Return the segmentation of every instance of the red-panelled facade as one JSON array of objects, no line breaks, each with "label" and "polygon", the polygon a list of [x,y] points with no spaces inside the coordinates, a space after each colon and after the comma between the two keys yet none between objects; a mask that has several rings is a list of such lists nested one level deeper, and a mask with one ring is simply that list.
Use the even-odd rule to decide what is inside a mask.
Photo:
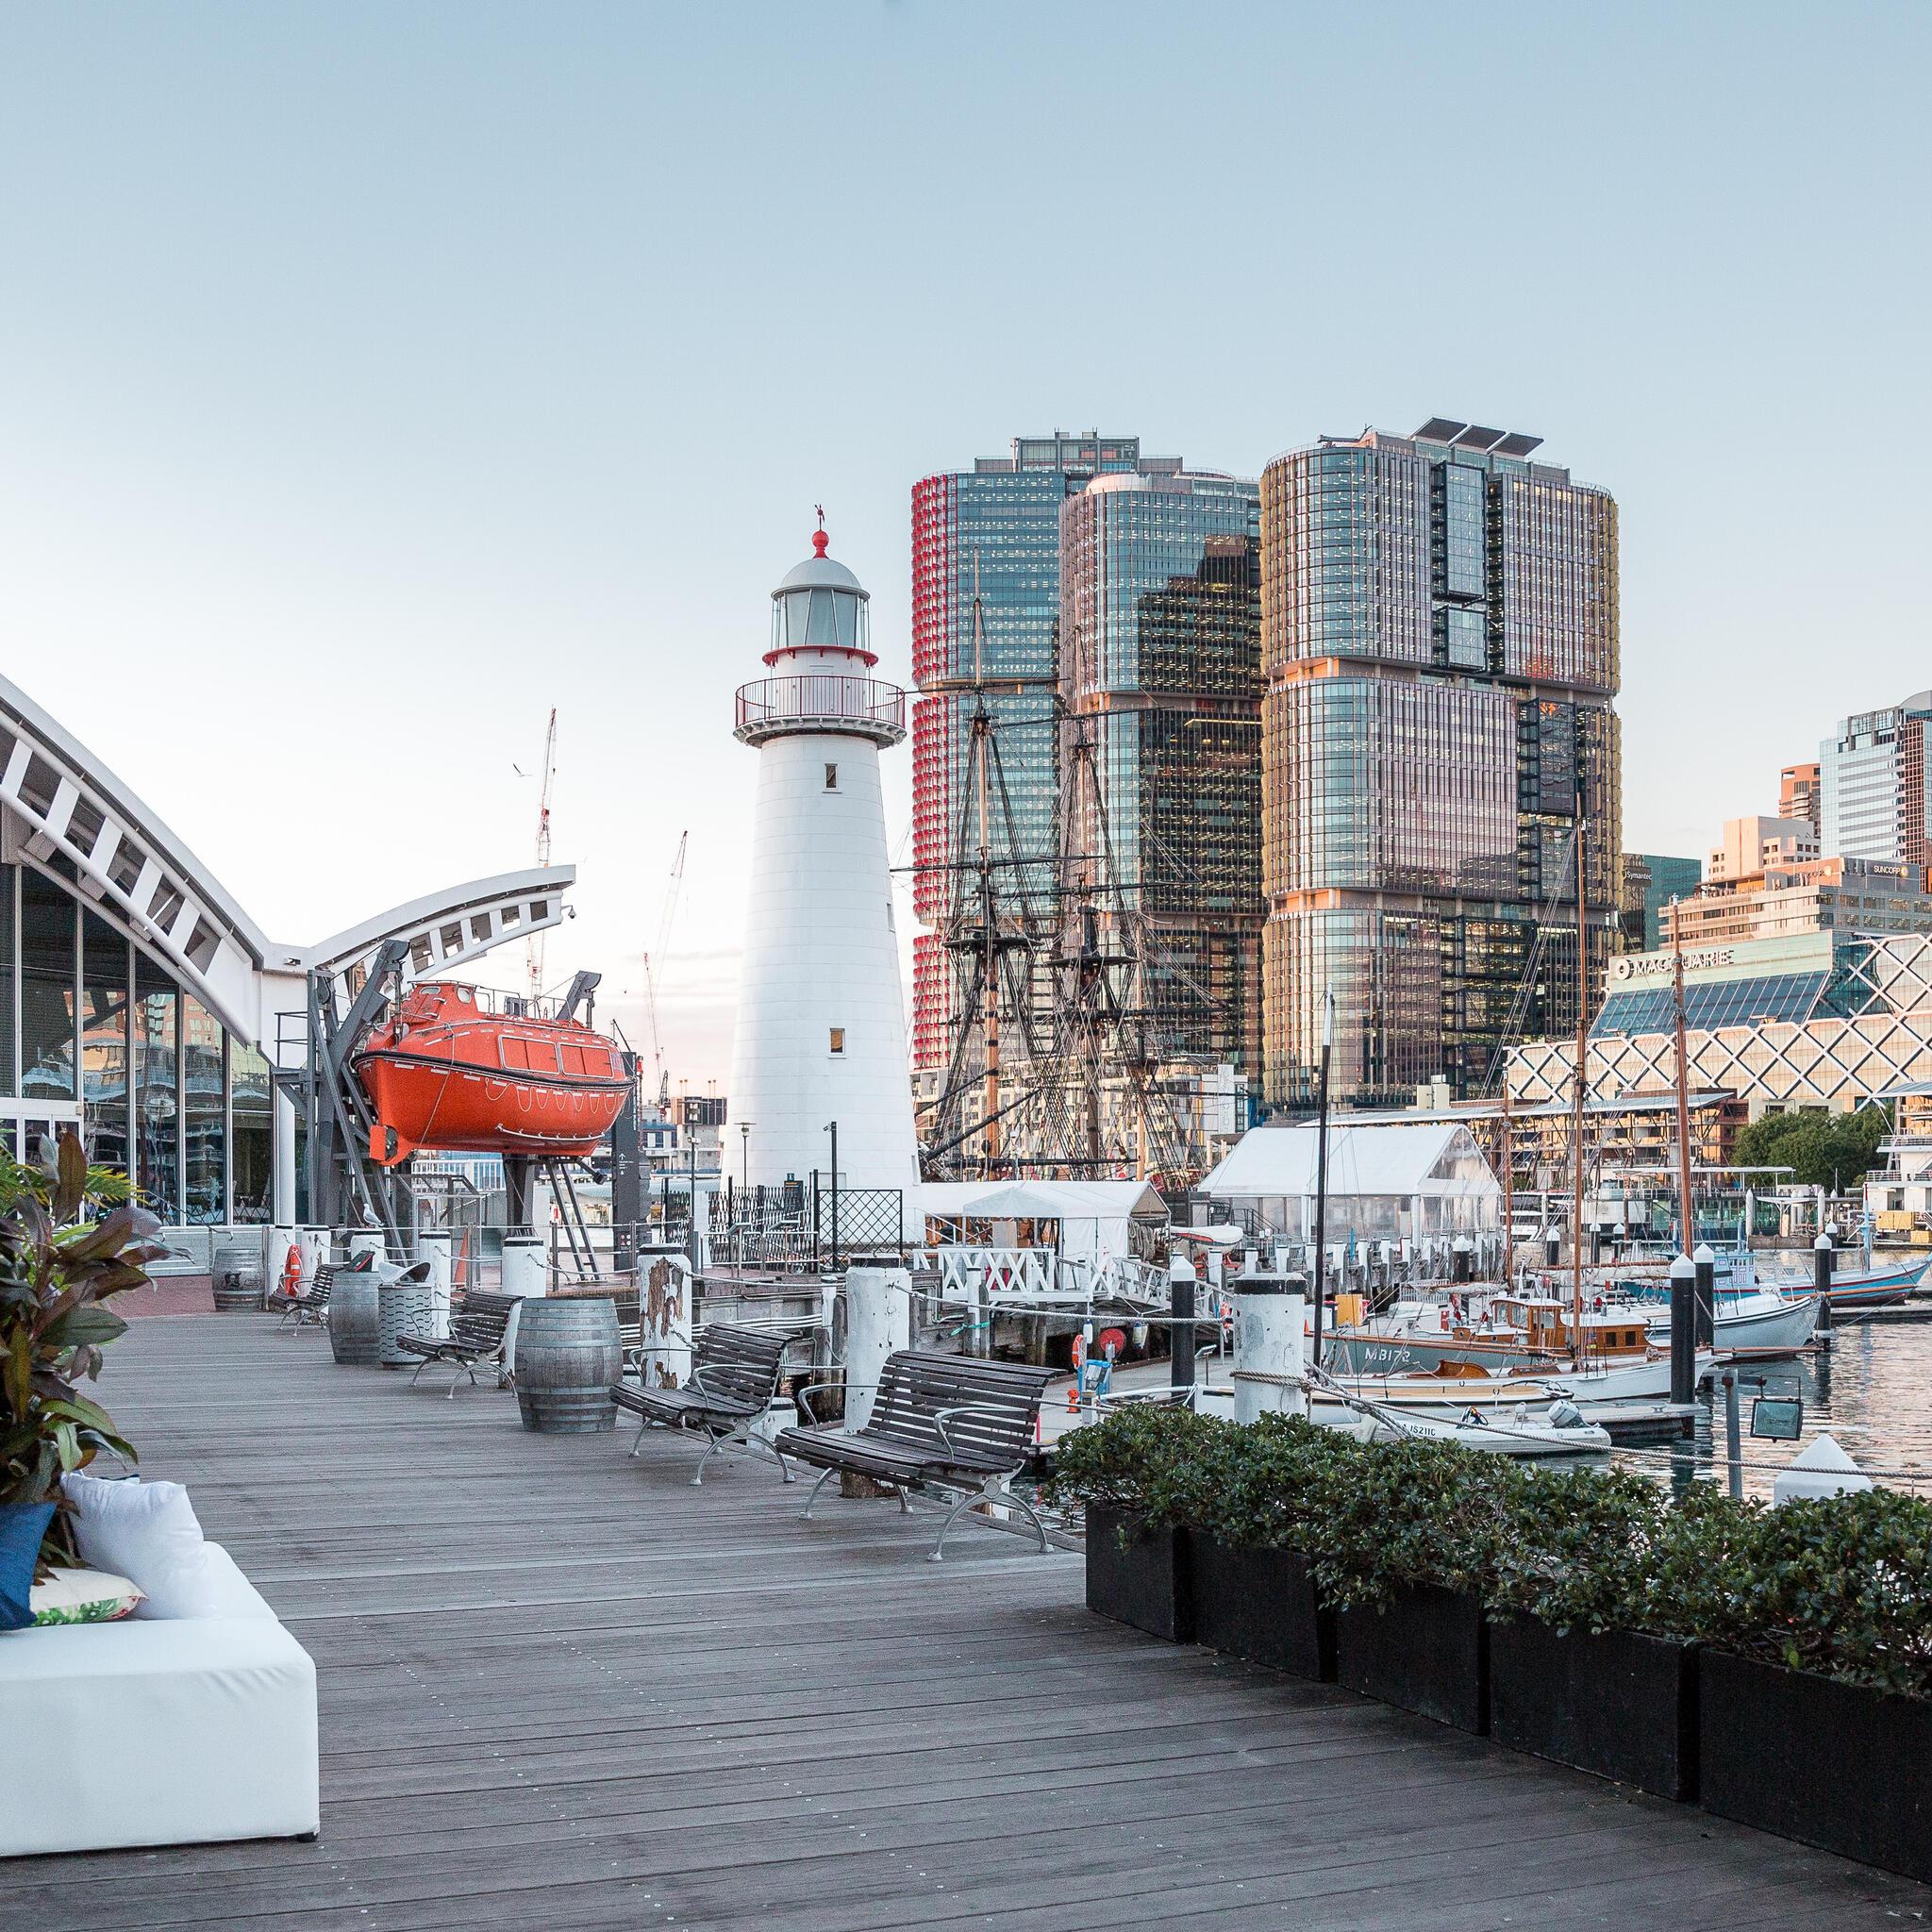
[{"label": "red-panelled facade", "polygon": [[[1043,932],[1052,916],[1058,847],[1058,739],[1057,718],[1060,508],[1096,475],[1142,468],[1138,439],[1057,431],[1050,436],[1014,439],[1011,457],[979,458],[969,470],[926,476],[911,491],[911,611],[913,676],[921,693],[914,706],[914,909],[932,941],[914,947],[914,1070],[943,1069],[950,1060],[956,1007],[955,962],[931,930],[944,924],[959,878],[958,844],[971,757],[971,720],[982,701],[993,722],[999,767],[990,811],[989,841],[1011,911]],[[1147,466],[1178,471],[1179,458],[1149,458]]]}]

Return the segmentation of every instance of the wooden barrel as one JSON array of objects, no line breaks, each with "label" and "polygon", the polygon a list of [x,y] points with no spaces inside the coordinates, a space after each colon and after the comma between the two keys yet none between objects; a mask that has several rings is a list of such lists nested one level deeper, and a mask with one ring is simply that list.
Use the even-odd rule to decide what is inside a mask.
[{"label": "wooden barrel", "polygon": [[609,1297],[554,1299],[526,1296],[520,1305],[513,1376],[525,1427],[550,1433],[587,1433],[614,1427],[616,1407],[609,1392],[622,1376],[622,1354],[615,1304]]},{"label": "wooden barrel", "polygon": [[335,1361],[346,1365],[376,1365],[380,1359],[381,1347],[379,1283],[373,1272],[342,1270],[336,1274],[327,1307],[327,1329]]},{"label": "wooden barrel", "polygon": [[211,1280],[214,1307],[220,1312],[258,1311],[266,1305],[260,1249],[255,1242],[220,1244],[214,1251],[211,1268]]}]

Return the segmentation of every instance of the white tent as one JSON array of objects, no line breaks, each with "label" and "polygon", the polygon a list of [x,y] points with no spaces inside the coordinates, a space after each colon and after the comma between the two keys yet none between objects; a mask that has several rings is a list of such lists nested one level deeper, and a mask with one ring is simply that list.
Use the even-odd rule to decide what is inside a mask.
[{"label": "white tent", "polygon": [[927,1220],[989,1222],[1052,1221],[1059,1224],[1059,1252],[1065,1258],[1098,1263],[1131,1253],[1130,1223],[1165,1224],[1168,1210],[1156,1189],[1142,1181],[991,1180],[993,1181],[922,1183],[919,1204]]},{"label": "white tent", "polygon": [[[1501,1185],[1467,1126],[1457,1123],[1425,1122],[1349,1125],[1344,1119],[1329,1125],[1327,1226],[1331,1240],[1352,1230],[1359,1239],[1416,1239],[1492,1229],[1500,1224]],[[1201,1184],[1200,1193],[1245,1207],[1279,1234],[1300,1239],[1312,1233],[1319,1133],[1312,1124],[1251,1128]]]}]

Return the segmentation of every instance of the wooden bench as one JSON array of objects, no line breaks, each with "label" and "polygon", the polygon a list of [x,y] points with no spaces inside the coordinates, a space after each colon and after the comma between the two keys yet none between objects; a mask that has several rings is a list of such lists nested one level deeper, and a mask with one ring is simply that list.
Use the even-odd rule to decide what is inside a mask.
[{"label": "wooden bench", "polygon": [[337,1270],[332,1264],[318,1264],[308,1289],[288,1298],[277,1328],[286,1326],[292,1315],[297,1332],[307,1321],[320,1328],[325,1325],[326,1311]]},{"label": "wooden bench", "polygon": [[[858,1430],[816,1424],[781,1431],[774,1451],[824,1470],[802,1513],[808,1521],[820,1491],[835,1474],[855,1474],[897,1491],[904,1510],[908,1492],[958,1491],[930,1558],[941,1561],[945,1538],[961,1512],[982,1502],[1016,1508],[1031,1523],[1043,1554],[1048,1545],[1044,1528],[1031,1504],[1010,1488],[1010,1479],[1025,1463],[1035,1443],[1040,1406],[1053,1369],[910,1350],[893,1353],[884,1364],[869,1419]],[[799,1396],[808,1419],[810,1387]]]},{"label": "wooden bench", "polygon": [[474,1388],[478,1368],[494,1368],[499,1390],[505,1386],[510,1371],[505,1353],[508,1318],[522,1297],[472,1291],[465,1294],[460,1310],[453,1314],[450,1334],[442,1339],[408,1335],[397,1338],[397,1345],[404,1353],[422,1357],[409,1384],[412,1389],[425,1368],[436,1362],[451,1365],[455,1371],[447,1393],[450,1400],[466,1372]]},{"label": "wooden bench", "polygon": [[[751,1425],[764,1415],[774,1402],[788,1336],[713,1322],[696,1331],[690,1379],[683,1387],[660,1389],[621,1381],[611,1391],[618,1407],[641,1419],[630,1455],[635,1457],[650,1426],[704,1430],[709,1440],[691,1482],[702,1485],[704,1468],[713,1455],[733,1444],[746,1448],[762,1440],[751,1435]],[[781,1456],[776,1457],[787,1482],[795,1479]]]}]

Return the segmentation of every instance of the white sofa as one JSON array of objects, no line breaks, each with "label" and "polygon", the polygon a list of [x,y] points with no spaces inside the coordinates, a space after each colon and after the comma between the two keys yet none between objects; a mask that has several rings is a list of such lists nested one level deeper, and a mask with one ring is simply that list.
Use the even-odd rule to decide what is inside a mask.
[{"label": "white sofa", "polygon": [[0,1789],[0,1856],[313,1834],[319,1829],[317,1700],[314,1663],[216,1545],[206,1546],[258,1607],[237,1615],[135,1619],[108,1624],[50,1626],[0,1633],[0,1736],[32,1740],[27,1773]]}]

